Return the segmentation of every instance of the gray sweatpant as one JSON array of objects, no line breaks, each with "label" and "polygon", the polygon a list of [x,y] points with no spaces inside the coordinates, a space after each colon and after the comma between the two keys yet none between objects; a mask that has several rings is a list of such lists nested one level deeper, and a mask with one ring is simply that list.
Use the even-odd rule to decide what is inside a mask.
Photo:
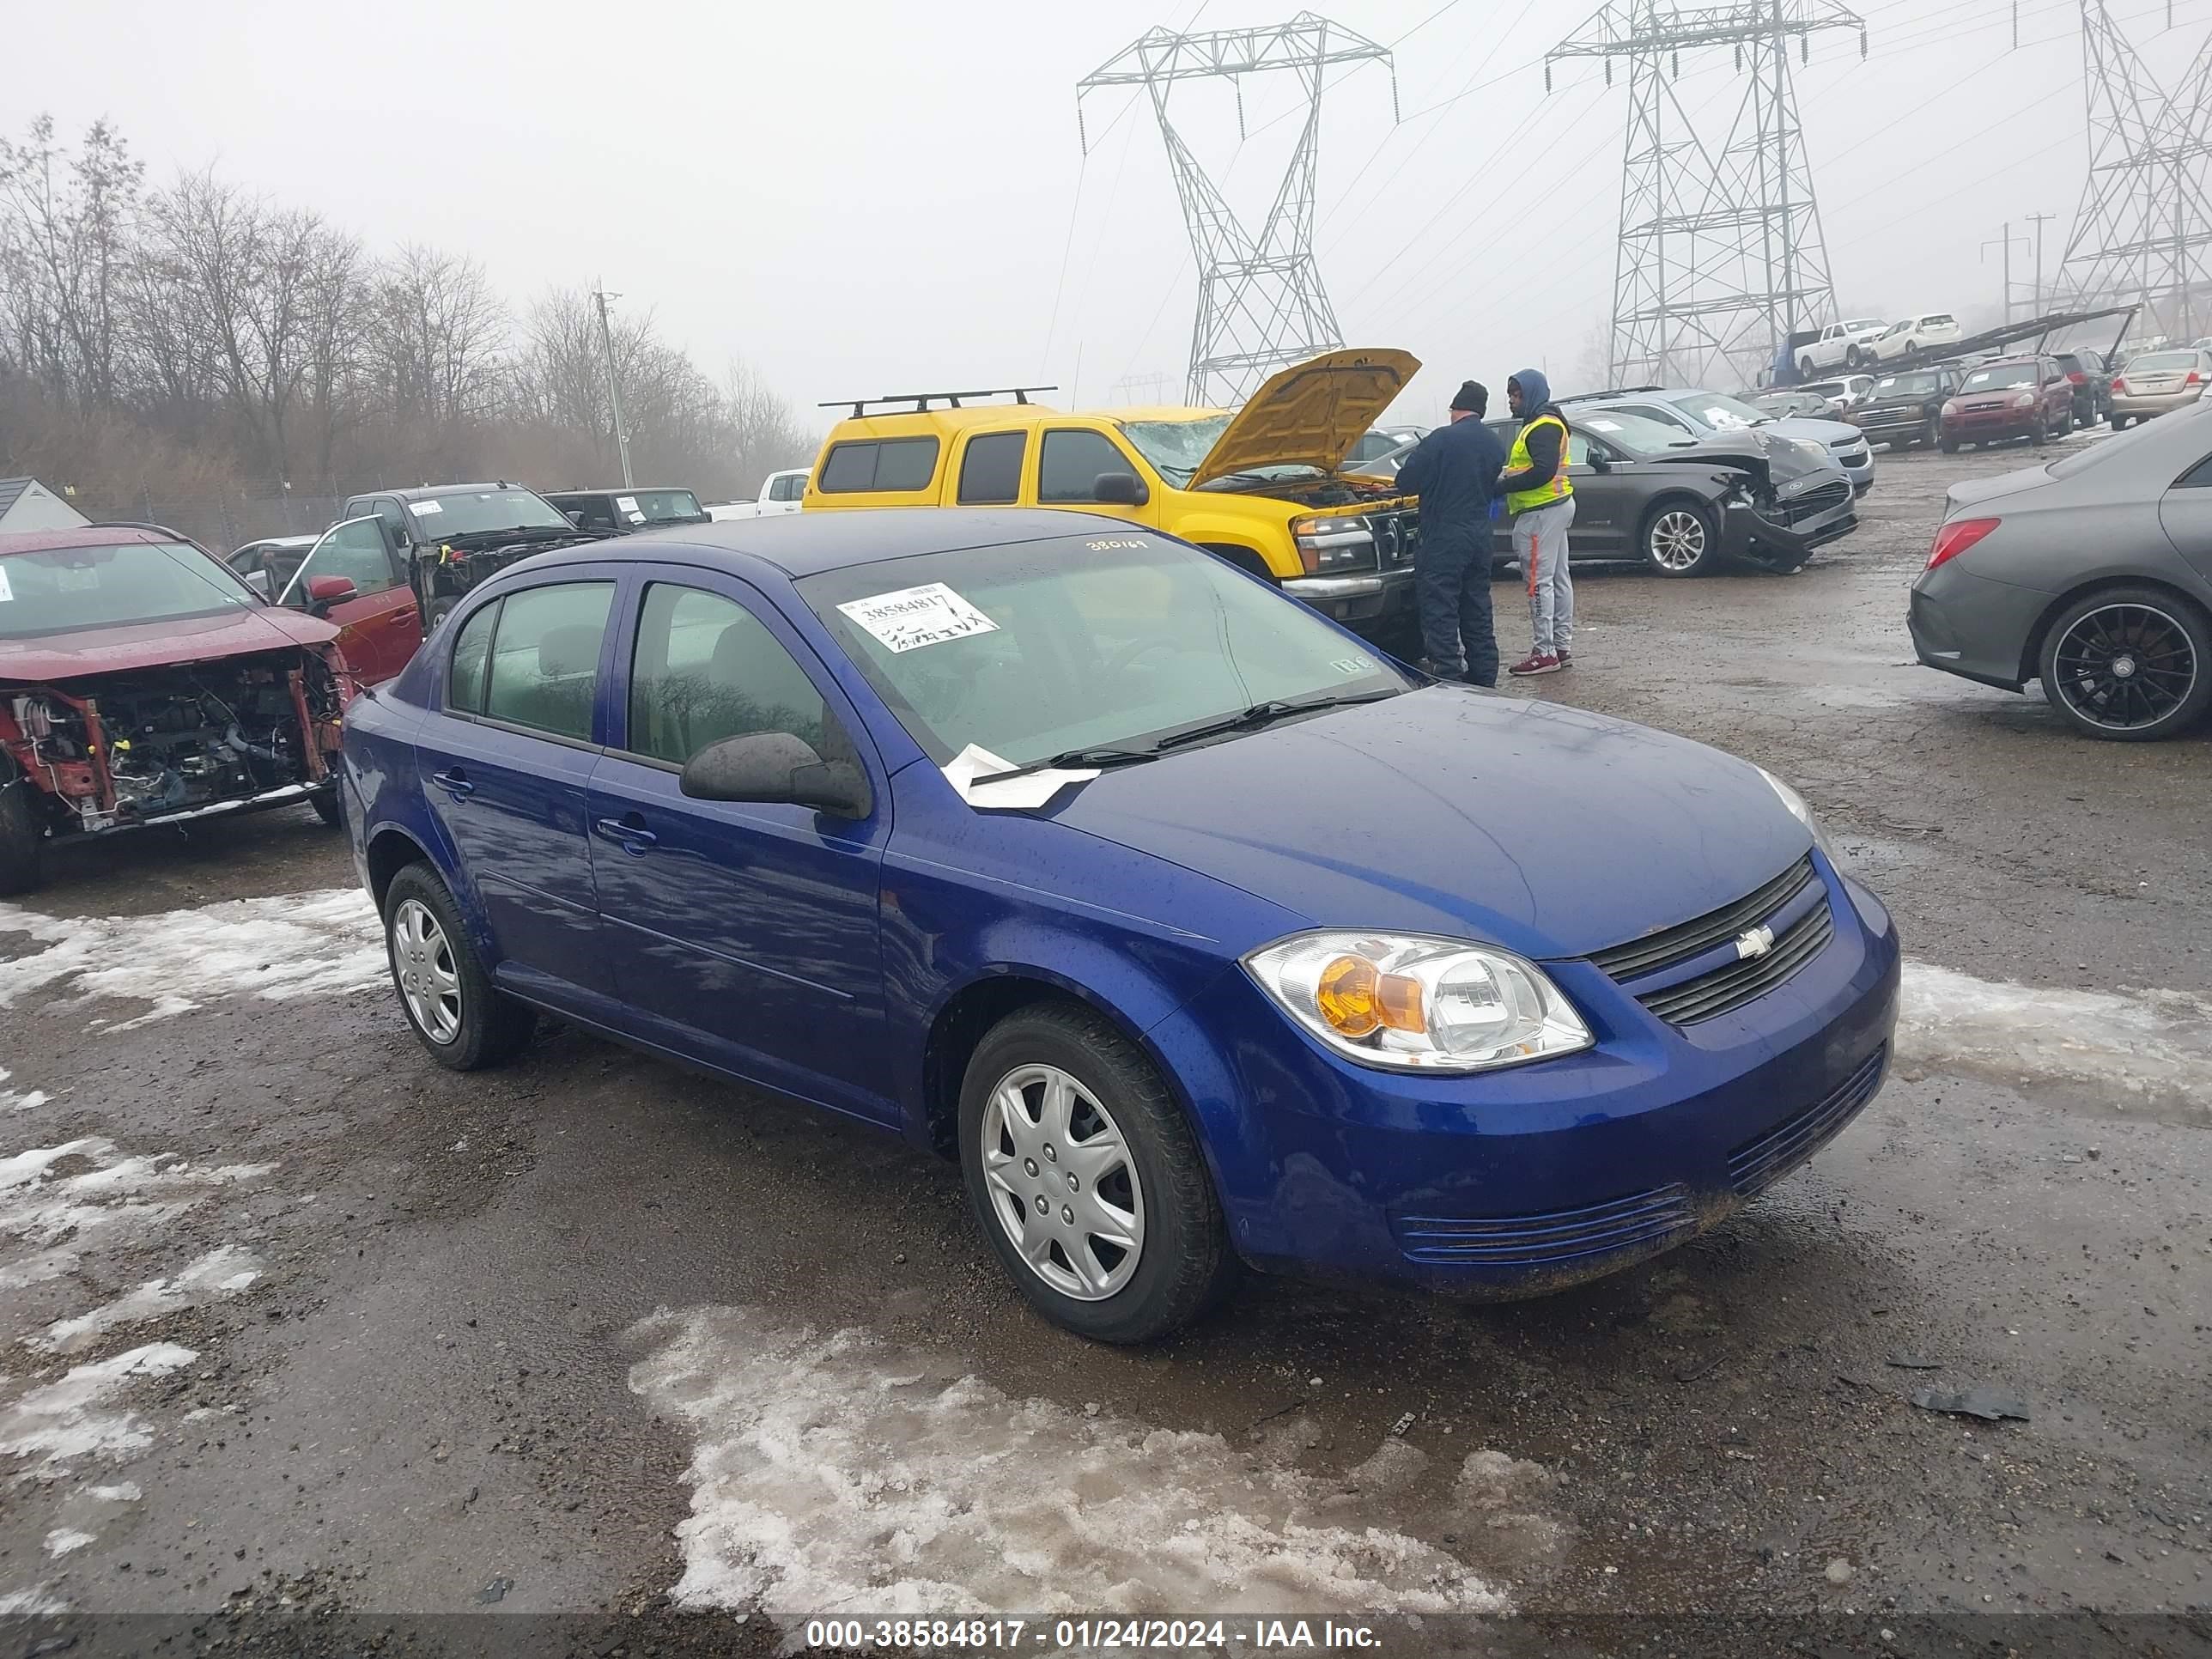
[{"label": "gray sweatpant", "polygon": [[1516,516],[1512,527],[1513,545],[1525,577],[1531,618],[1534,654],[1557,654],[1571,647],[1573,621],[1573,589],[1569,567],[1568,532],[1575,515],[1575,498],[1571,495],[1542,507],[1525,511]]}]

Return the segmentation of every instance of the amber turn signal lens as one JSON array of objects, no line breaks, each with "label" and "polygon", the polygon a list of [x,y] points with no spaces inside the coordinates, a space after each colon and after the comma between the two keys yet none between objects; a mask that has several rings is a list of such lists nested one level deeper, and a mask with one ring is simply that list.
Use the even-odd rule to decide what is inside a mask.
[{"label": "amber turn signal lens", "polygon": [[1381,976],[1376,988],[1376,999],[1382,1025],[1391,1030],[1418,1033],[1425,1033],[1427,1026],[1422,986],[1418,980],[1406,975],[1393,974]]},{"label": "amber turn signal lens", "polygon": [[1358,1038],[1370,1035],[1384,1022],[1377,1006],[1376,991],[1380,975],[1376,964],[1358,957],[1343,955],[1326,964],[1318,977],[1315,1000],[1321,1014],[1334,1030],[1346,1037]]}]

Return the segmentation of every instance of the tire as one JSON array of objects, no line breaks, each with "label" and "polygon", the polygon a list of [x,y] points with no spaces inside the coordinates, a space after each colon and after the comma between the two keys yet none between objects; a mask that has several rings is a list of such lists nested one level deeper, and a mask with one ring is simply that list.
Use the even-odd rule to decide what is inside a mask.
[{"label": "tire", "polygon": [[1937,420],[1930,419],[1925,425],[1918,441],[1923,447],[1936,447],[1941,441],[1940,425]]},{"label": "tire", "polygon": [[[960,1097],[960,1158],[973,1212],[988,1244],[1030,1306],[1052,1322],[1092,1340],[1124,1345],[1152,1341],[1190,1324],[1224,1294],[1240,1272],[1211,1178],[1182,1114],[1153,1065],[1103,1018],[1076,1004],[1051,1002],[1012,1014],[984,1036],[968,1066]],[[1093,1166],[1103,1176],[1092,1217],[1121,1229],[1132,1249],[1081,1227],[1069,1198]],[[1076,1154],[1112,1133],[1121,1152],[1099,1163]],[[1018,1227],[1041,1260],[1035,1267],[1014,1236]],[[1070,1102],[1058,1132],[1051,1099]]]},{"label": "tire", "polygon": [[459,604],[459,595],[444,595],[433,599],[426,618],[423,630],[426,639],[438,629]]},{"label": "tire", "polygon": [[[533,1011],[498,990],[475,955],[453,896],[431,866],[420,860],[400,870],[386,891],[384,908],[387,953],[395,989],[409,1024],[438,1064],[465,1073],[495,1066],[512,1057],[529,1040],[537,1022]],[[443,984],[417,976],[434,974],[441,967]],[[419,997],[410,991],[410,977],[423,988]],[[409,961],[409,945],[416,951]]]},{"label": "tire", "polygon": [[2115,741],[2155,741],[2178,735],[2195,725],[2212,702],[2212,619],[2190,601],[2161,589],[2118,585],[2094,591],[2060,612],[2045,632],[2037,661],[2046,699],[2075,731],[2090,737]]},{"label": "tire", "polygon": [[33,794],[34,787],[10,758],[0,755],[0,897],[29,893],[42,885],[44,830]]},{"label": "tire", "polygon": [[312,795],[310,800],[317,817],[326,828],[341,829],[344,826],[344,800],[343,779],[334,775],[331,786]]},{"label": "tire", "polygon": [[1684,579],[1710,573],[1720,562],[1719,532],[1709,511],[1692,501],[1676,499],[1657,502],[1647,515],[1639,532],[1639,546],[1648,566],[1661,576]]},{"label": "tire", "polygon": [[1813,359],[1808,356],[1800,359],[1798,365],[1802,379],[1808,380],[1814,379],[1817,373],[1817,368]]},{"label": "tire", "polygon": [[1960,442],[1957,439],[1948,437],[1938,437],[1938,447],[1943,454],[1956,454],[1960,448]]},{"label": "tire", "polygon": [[2039,414],[2027,435],[2027,442],[2033,447],[2041,448],[2048,442],[2050,435],[2046,417]]},{"label": "tire", "polygon": [[1862,354],[1858,347],[1853,345],[1847,348],[1844,361],[1844,368],[1848,370],[1855,370],[1860,367],[1863,361]]},{"label": "tire", "polygon": [[2117,434],[2125,429],[2128,423],[2128,417],[2115,414],[2108,417],[2108,425],[2111,431]]}]

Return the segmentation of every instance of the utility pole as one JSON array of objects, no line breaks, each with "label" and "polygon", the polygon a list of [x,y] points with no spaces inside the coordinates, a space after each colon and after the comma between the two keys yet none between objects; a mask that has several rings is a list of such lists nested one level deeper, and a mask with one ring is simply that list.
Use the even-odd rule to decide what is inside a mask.
[{"label": "utility pole", "polygon": [[1985,264],[1987,249],[1992,246],[2001,246],[2002,251],[2003,321],[2008,325],[2014,319],[2013,285],[2010,272],[2010,250],[2014,244],[2026,241],[2026,238],[2016,238],[2012,234],[2010,222],[2005,222],[2001,238],[1984,240],[1980,246],[1981,261]]},{"label": "utility pole", "polygon": [[601,283],[592,290],[598,307],[604,351],[606,381],[618,452],[623,487],[627,489],[635,488],[629,448],[629,439],[620,404],[609,313],[609,301],[622,296],[607,293]]},{"label": "utility pole", "polygon": [[2035,283],[2033,292],[2033,313],[2039,317],[2046,307],[2043,284],[2044,258],[2044,224],[2057,216],[2040,211],[2026,216],[2027,220],[2035,226],[2034,240]]}]

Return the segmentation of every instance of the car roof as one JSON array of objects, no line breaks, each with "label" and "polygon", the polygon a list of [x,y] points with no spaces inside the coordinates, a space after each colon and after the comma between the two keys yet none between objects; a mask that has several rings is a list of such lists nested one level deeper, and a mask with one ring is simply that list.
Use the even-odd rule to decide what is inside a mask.
[{"label": "car roof", "polygon": [[80,526],[0,533],[0,556],[53,550],[135,544],[161,544],[176,539],[138,526],[104,526],[94,524]]},{"label": "car roof", "polygon": [[411,501],[467,491],[496,492],[502,489],[519,490],[536,495],[537,491],[527,486],[507,481],[493,481],[479,483],[456,483],[441,485],[410,488],[380,488],[355,492],[346,499],[357,500],[370,496],[392,496],[404,501]]},{"label": "car roof", "polygon": [[258,538],[240,545],[234,552],[243,551],[250,548],[263,547],[286,548],[299,546],[311,546],[322,538],[319,534],[298,534]]},{"label": "car roof", "polygon": [[1008,545],[1081,535],[1100,526],[1127,533],[1133,528],[1123,520],[1057,509],[890,507],[854,512],[803,512],[757,520],[726,520],[658,530],[615,543],[594,542],[538,555],[525,562],[532,570],[619,560],[703,555],[739,575],[751,561],[765,565],[794,580],[853,566],[940,552]]},{"label": "car roof", "polygon": [[622,486],[580,487],[537,492],[548,500],[564,495],[615,495],[626,494],[674,491],[696,495],[690,487],[670,484],[626,485]]}]

